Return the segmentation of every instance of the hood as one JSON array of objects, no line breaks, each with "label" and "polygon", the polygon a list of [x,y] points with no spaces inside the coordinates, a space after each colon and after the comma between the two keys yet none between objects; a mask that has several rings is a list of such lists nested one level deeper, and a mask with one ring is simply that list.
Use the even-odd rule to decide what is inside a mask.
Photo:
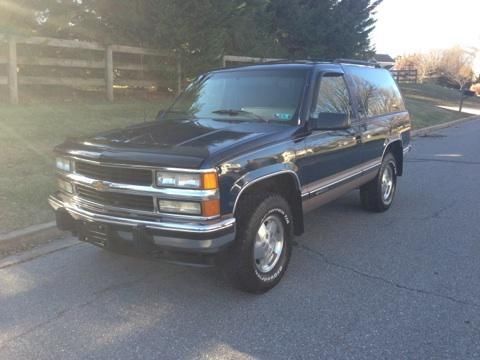
[{"label": "hood", "polygon": [[171,122],[159,121],[140,124],[121,129],[114,130],[83,138],[69,139],[64,143],[56,148],[56,152],[99,161],[151,165],[165,167],[194,168],[200,168],[204,162],[213,156],[218,158],[229,153],[241,153],[261,143],[272,141],[277,141],[280,134],[289,133],[294,127],[269,123],[237,122],[233,123],[208,119],[197,119]]}]

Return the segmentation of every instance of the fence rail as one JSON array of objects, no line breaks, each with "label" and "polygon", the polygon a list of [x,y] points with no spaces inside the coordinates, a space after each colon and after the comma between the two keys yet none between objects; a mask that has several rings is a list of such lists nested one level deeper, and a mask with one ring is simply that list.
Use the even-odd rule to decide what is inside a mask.
[{"label": "fence rail", "polygon": [[404,70],[390,70],[391,73],[394,78],[397,82],[398,83],[415,83],[415,85],[418,81],[418,73],[417,69],[406,69]]},{"label": "fence rail", "polygon": [[[104,87],[108,101],[114,101],[114,86],[129,86],[149,88],[156,85],[156,81],[133,79],[122,79],[117,82],[115,78],[115,71],[120,70],[138,72],[151,72],[163,69],[176,73],[177,81],[176,80],[177,92],[181,92],[182,82],[182,71],[181,60],[173,52],[166,50],[149,49],[145,48],[121,45],[110,45],[106,46],[96,42],[92,42],[40,37],[22,37],[0,34],[0,47],[6,46],[6,56],[0,56],[0,66],[6,66],[7,76],[0,76],[0,85],[7,85],[9,89],[10,102],[16,105],[19,101],[19,85],[58,85],[84,87]],[[97,59],[101,53],[102,59],[93,60],[72,58],[45,56],[36,57],[30,56],[17,56],[17,45],[61,48],[95,52]],[[104,78],[59,77],[54,77],[23,75],[19,68],[24,66],[45,67],[100,70],[104,71]],[[174,64],[155,65],[129,62],[114,62],[114,55],[118,53],[159,58],[173,62]]]}]

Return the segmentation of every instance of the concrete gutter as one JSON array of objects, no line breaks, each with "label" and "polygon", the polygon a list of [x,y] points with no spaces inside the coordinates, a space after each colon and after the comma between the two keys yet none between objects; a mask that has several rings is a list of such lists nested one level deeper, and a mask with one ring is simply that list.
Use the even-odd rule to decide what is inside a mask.
[{"label": "concrete gutter", "polygon": [[[63,232],[57,229],[55,222],[51,222],[33,226],[23,229],[14,231],[4,235],[0,235],[0,253],[5,252],[14,252],[37,245],[47,243],[54,239],[57,239],[66,235],[66,232]],[[464,118],[412,131],[412,136],[414,137],[423,136],[434,131],[450,127],[474,120],[480,120],[480,116],[472,116],[470,117]]]},{"label": "concrete gutter", "polygon": [[476,116],[472,116],[452,121],[435,125],[428,127],[415,130],[414,129],[411,133],[412,137],[424,136],[432,132],[446,128],[465,123],[466,122],[477,120],[480,120],[480,116],[474,115]]},{"label": "concrete gutter", "polygon": [[61,231],[56,228],[56,223],[54,222],[47,223],[36,225],[23,229],[17,230],[0,236],[0,253],[7,253],[19,251],[38,245],[47,243],[52,240],[57,239],[65,235],[66,233]]}]

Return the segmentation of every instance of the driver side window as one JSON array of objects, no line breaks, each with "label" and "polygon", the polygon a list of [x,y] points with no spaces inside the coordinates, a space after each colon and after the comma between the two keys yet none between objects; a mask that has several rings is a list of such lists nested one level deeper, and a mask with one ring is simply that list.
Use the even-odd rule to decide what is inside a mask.
[{"label": "driver side window", "polygon": [[324,74],[320,79],[317,98],[315,100],[312,111],[311,117],[318,120],[322,115],[331,114],[346,114],[349,118],[351,115],[351,105],[348,89],[343,75],[339,74]]}]

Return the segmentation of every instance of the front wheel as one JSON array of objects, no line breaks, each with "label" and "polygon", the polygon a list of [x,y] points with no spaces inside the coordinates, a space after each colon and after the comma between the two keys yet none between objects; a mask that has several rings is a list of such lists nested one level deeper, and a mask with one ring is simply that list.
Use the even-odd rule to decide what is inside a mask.
[{"label": "front wheel", "polygon": [[376,178],[360,188],[361,203],[364,209],[374,212],[383,212],[389,209],[393,201],[395,195],[397,182],[397,177],[396,173],[397,165],[394,157],[391,153],[387,153],[384,158],[379,172]]},{"label": "front wheel", "polygon": [[248,196],[242,201],[237,218],[237,238],[226,259],[225,268],[227,274],[237,288],[252,293],[262,293],[271,289],[280,281],[286,270],[289,262],[292,248],[292,217],[289,205],[283,197],[275,194],[267,194],[255,196]]}]

